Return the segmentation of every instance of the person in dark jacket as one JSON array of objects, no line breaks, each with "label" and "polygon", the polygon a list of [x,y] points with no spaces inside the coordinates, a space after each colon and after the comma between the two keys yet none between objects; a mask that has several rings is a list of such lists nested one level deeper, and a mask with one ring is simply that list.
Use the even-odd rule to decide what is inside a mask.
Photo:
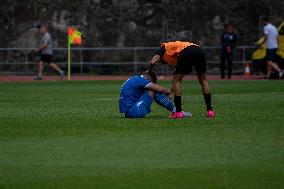
[{"label": "person in dark jacket", "polygon": [[224,27],[225,30],[224,31],[221,36],[221,63],[220,67],[221,73],[221,79],[224,79],[225,77],[225,73],[226,61],[227,63],[227,69],[228,71],[227,76],[229,80],[231,77],[232,71],[233,55],[237,40],[237,37],[235,33],[234,34],[234,29],[232,25],[230,24],[226,24]]}]

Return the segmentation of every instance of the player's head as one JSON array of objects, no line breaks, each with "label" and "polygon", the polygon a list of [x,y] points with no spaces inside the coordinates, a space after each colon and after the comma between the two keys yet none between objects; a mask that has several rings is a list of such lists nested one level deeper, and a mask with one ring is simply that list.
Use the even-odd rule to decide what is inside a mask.
[{"label": "player's head", "polygon": [[45,34],[47,31],[47,26],[42,24],[39,24],[35,27],[39,30],[40,34]]},{"label": "player's head", "polygon": [[149,72],[151,73],[145,73],[143,74],[144,78],[152,82],[152,83],[156,83],[157,82],[157,78],[155,73],[153,72]]},{"label": "player's head", "polygon": [[160,61],[158,61],[162,64],[167,64],[167,63],[163,61],[161,57],[165,54],[165,47],[162,43],[161,46],[156,49],[155,51],[155,55],[159,55],[160,57]]},{"label": "player's head", "polygon": [[155,54],[157,55],[161,54],[161,53],[163,50],[163,46],[162,45],[155,50]]},{"label": "player's head", "polygon": [[270,21],[269,17],[265,16],[264,17],[263,16],[261,20],[263,24],[264,25],[265,25],[269,23]]}]

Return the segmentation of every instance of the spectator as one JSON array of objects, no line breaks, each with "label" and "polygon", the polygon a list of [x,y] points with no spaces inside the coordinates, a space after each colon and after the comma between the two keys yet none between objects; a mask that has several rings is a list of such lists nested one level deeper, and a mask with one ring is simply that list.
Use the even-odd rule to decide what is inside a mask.
[{"label": "spectator", "polygon": [[233,55],[237,40],[237,37],[235,33],[234,34],[234,29],[232,25],[230,24],[226,24],[224,27],[224,31],[221,36],[221,63],[220,67],[221,73],[221,79],[224,79],[225,77],[225,67],[226,67],[225,63],[227,62],[227,67],[228,71],[227,76],[229,80],[231,77],[232,71]]},{"label": "spectator", "polygon": [[62,80],[64,77],[64,72],[60,69],[58,65],[52,62],[53,57],[52,46],[52,40],[51,36],[48,31],[47,26],[39,24],[37,27],[38,28],[41,35],[42,35],[41,42],[39,46],[35,51],[37,53],[39,52],[41,55],[41,57],[38,63],[39,63],[38,71],[39,71],[38,75],[35,78],[35,80],[41,80],[44,67],[44,63],[46,63],[52,68],[57,71],[61,78]]},{"label": "spectator", "polygon": [[262,44],[261,45],[265,43],[266,47],[266,54],[267,72],[267,78],[269,78],[273,70],[277,71],[279,74],[279,78],[281,79],[283,75],[283,71],[280,69],[278,65],[273,62],[274,57],[275,59],[276,52],[278,48],[278,32],[276,27],[270,23],[270,21],[268,17],[263,17],[262,20],[262,22],[264,26],[263,31],[265,36]]}]

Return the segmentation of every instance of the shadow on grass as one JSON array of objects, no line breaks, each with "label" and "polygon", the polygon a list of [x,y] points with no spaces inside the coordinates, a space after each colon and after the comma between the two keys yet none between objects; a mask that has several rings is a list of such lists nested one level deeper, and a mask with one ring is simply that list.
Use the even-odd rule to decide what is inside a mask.
[{"label": "shadow on grass", "polygon": [[107,118],[117,119],[124,120],[168,120],[166,119],[170,120],[167,115],[150,115],[143,118],[127,118],[122,115],[120,116],[108,116]]}]

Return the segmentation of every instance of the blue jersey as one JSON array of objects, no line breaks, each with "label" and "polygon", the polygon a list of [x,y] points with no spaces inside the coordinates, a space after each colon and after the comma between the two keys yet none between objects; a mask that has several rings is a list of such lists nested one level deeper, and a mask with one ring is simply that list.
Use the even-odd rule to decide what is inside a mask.
[{"label": "blue jersey", "polygon": [[119,107],[121,113],[128,112],[134,104],[138,102],[139,100],[144,94],[147,90],[148,85],[152,83],[151,82],[143,77],[143,75],[139,75],[141,76],[135,76],[131,77],[123,84],[120,92]]}]

